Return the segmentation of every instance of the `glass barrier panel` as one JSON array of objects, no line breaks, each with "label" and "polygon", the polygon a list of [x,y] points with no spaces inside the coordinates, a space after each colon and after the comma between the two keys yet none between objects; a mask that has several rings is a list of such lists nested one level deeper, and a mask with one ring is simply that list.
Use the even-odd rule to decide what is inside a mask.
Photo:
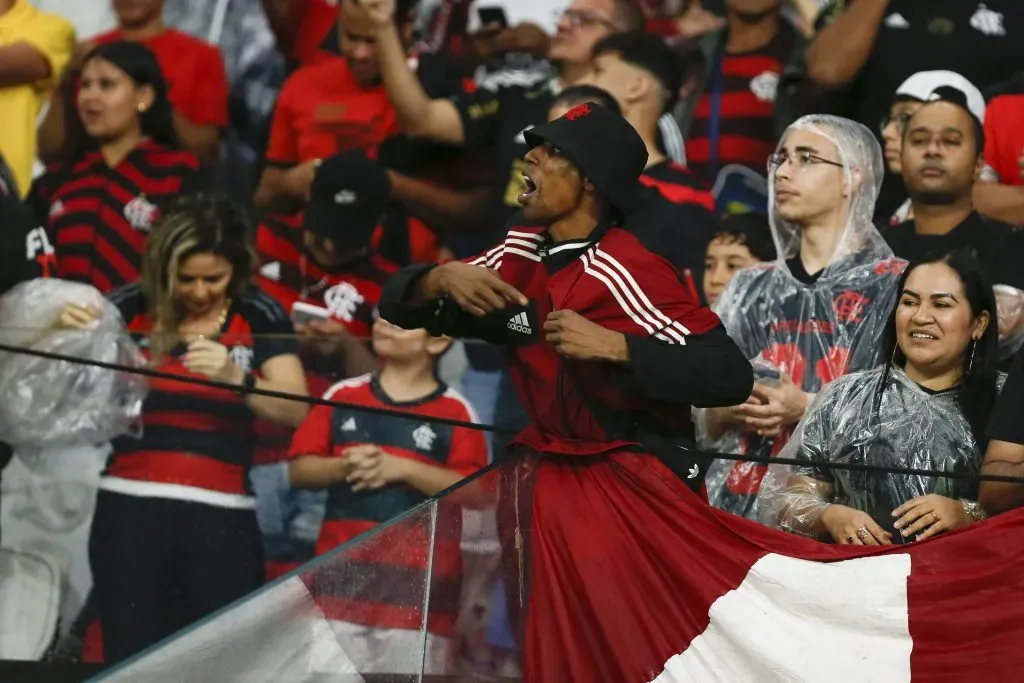
[{"label": "glass barrier panel", "polygon": [[[162,499],[133,489],[167,482],[166,458],[153,456],[152,437],[169,438],[180,452],[179,473],[225,473],[197,455],[196,430],[218,440],[218,448],[238,451],[240,462],[252,455],[252,467],[239,467],[238,503],[247,498],[256,520],[265,569],[256,580],[239,581],[231,599],[250,591],[254,603],[225,601],[240,607],[234,618],[247,625],[262,614],[302,616],[301,585],[334,634],[334,642],[360,642],[360,634],[401,631],[391,646],[377,644],[378,663],[350,648],[341,651],[360,673],[419,676],[422,671],[492,673],[486,631],[498,553],[494,531],[493,488],[481,495],[481,483],[445,502],[440,533],[426,532],[421,518],[381,529],[363,548],[350,550],[344,571],[332,569],[314,552],[324,524],[326,491],[294,489],[289,483],[288,456],[295,428],[267,419],[239,420],[218,413],[225,404],[242,405],[234,390],[205,387],[198,397],[193,383],[167,376],[146,376],[146,370],[168,372],[168,364],[182,366],[185,350],[172,348],[157,336],[136,337],[137,350],[116,333],[95,333],[87,345],[79,332],[21,328],[2,331],[3,343],[85,360],[81,362],[0,351],[0,386],[4,396],[17,396],[0,419],[9,422],[0,432],[0,441],[16,445],[0,452],[3,470],[0,520],[5,556],[0,568],[0,649],[13,657],[103,664],[106,660],[93,568],[97,537],[113,567],[137,552],[115,529],[131,518],[144,522],[135,531],[145,532],[150,515],[117,513],[102,502],[125,497],[144,507]],[[312,397],[351,377],[344,353],[291,336],[223,337],[216,339],[227,347],[232,362],[248,370],[258,361],[253,348],[282,343],[297,347]],[[169,633],[192,639],[197,617],[184,616],[182,593],[158,617],[171,625],[146,646]],[[191,525],[191,538],[214,549],[233,536],[216,523]],[[425,660],[435,630],[449,641],[443,666]],[[254,634],[267,633],[267,642],[289,642],[291,625],[261,624]],[[132,491],[110,491],[100,474],[120,457],[116,479],[127,480]],[[233,629],[223,648],[243,652],[255,641]],[[376,519],[387,520],[421,498],[401,497]],[[354,608],[353,593],[379,595],[375,609]],[[437,567],[426,560],[431,546],[439,546],[445,560]],[[221,647],[210,642],[197,649],[215,665],[223,657],[206,651]],[[168,503],[185,509],[208,504],[185,497]],[[289,579],[260,591],[257,586],[280,576]],[[94,524],[98,509],[106,507],[105,524]],[[120,370],[100,367],[88,361],[125,366]],[[184,397],[177,407],[167,404],[167,396]],[[146,537],[159,538],[162,532],[152,525]],[[309,651],[319,654],[325,646],[313,643]],[[373,629],[361,629],[363,620],[374,621]],[[16,642],[3,634],[21,632]],[[425,602],[435,604],[426,619]],[[357,567],[361,552],[370,558]],[[445,358],[458,364],[460,353]]]},{"label": "glass barrier panel", "polygon": [[226,681],[267,682],[364,681],[363,674],[380,674],[371,679],[380,682],[419,680],[426,639],[424,624],[431,548],[436,516],[436,503],[431,501],[390,522],[377,527],[294,572],[93,680],[102,681]]}]

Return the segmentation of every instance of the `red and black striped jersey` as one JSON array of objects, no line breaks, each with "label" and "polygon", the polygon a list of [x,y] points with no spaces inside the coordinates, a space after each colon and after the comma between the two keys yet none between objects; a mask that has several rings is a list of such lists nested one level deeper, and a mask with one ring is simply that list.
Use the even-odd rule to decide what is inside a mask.
[{"label": "red and black striped jersey", "polygon": [[[796,44],[796,33],[787,22],[780,22],[778,33],[767,45],[750,52],[739,54],[723,54],[719,74],[711,73],[696,107],[686,138],[686,157],[689,168],[700,177],[712,182],[722,168],[732,164],[745,166],[764,176],[768,156],[773,153],[777,139],[774,123],[774,106],[778,82]],[[712,150],[712,112],[717,81],[719,85],[717,150]]]},{"label": "red and black striped jersey", "polygon": [[662,196],[669,201],[676,204],[692,204],[704,208],[713,213],[715,209],[715,202],[708,185],[689,169],[671,160],[666,160],[645,169],[639,180],[643,185],[657,189]]},{"label": "red and black striped jersey", "polygon": [[[125,436],[115,439],[101,488],[131,495],[171,498],[240,509],[254,507],[245,476],[254,455],[254,414],[238,392],[160,377],[149,379],[149,393],[143,405],[141,437]],[[238,299],[232,301],[218,341],[228,347],[233,362],[244,369],[258,372],[270,358],[298,353],[290,319],[278,303],[252,286]],[[153,326],[144,297],[138,285],[133,283],[109,295],[144,350]],[[170,376],[205,379],[187,370],[181,360],[187,348],[181,343],[165,357],[152,359],[151,367]]]},{"label": "red and black striped jersey", "polygon": [[100,151],[91,151],[74,164],[54,166],[38,179],[30,190],[29,201],[40,223],[45,226],[55,251],[56,277],[92,284],[102,292],[108,292],[139,278],[140,258],[147,235],[163,204],[174,197],[205,188],[197,157],[187,151],[168,148],[145,139],[114,167],[108,166]]},{"label": "red and black striped jersey", "polygon": [[[333,458],[344,457],[344,450],[359,444],[373,444],[395,456],[446,468],[467,477],[487,464],[487,445],[482,431],[438,423],[431,418],[476,421],[475,411],[461,395],[441,383],[434,392],[416,401],[395,402],[384,392],[375,374],[340,382],[323,395],[325,399],[416,414],[417,419],[406,419],[348,408],[315,406],[293,437],[290,457],[315,456]],[[423,614],[419,604],[410,604],[400,599],[407,586],[425,583],[429,563],[432,571],[430,581],[432,594],[429,632],[451,636],[458,611],[461,580],[461,509],[438,515],[436,527],[416,523],[404,525],[387,552],[353,549],[354,556],[347,558],[347,580],[317,585],[318,604],[328,617],[375,627],[420,629]],[[339,484],[329,488],[325,516],[316,550],[319,556],[381,524],[391,520],[426,500],[427,496],[405,484],[392,485],[373,491],[353,491],[350,484]],[[435,550],[432,564],[423,549],[429,548],[431,534]],[[372,605],[364,601],[367,594],[378,598]]]}]

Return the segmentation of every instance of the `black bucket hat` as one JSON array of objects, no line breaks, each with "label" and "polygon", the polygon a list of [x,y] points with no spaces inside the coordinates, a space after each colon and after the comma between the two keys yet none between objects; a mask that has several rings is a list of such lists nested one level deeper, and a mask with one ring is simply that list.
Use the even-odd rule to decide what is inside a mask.
[{"label": "black bucket hat", "polygon": [[648,158],[646,146],[636,130],[623,117],[595,103],[584,103],[570,110],[560,118],[525,132],[525,139],[531,149],[547,142],[556,147],[580,169],[581,173],[589,179],[601,197],[605,199],[624,217],[637,206],[640,187],[639,178],[646,166]]}]

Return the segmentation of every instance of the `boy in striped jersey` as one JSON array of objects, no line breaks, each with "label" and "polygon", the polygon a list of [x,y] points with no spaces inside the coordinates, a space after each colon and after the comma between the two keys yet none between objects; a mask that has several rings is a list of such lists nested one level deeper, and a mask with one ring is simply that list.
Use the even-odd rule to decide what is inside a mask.
[{"label": "boy in striped jersey", "polygon": [[[425,329],[403,330],[378,318],[373,327],[373,351],[387,360],[381,372],[338,383],[323,396],[328,400],[414,414],[412,420],[339,407],[316,406],[293,436],[289,473],[292,487],[328,490],[325,517],[315,551],[320,556],[416,506],[487,464],[487,446],[482,432],[437,421],[477,422],[476,414],[464,398],[436,378],[437,363],[452,341],[446,337],[431,337]],[[455,503],[439,505],[436,528],[400,520],[381,532],[386,541],[366,542],[346,552],[344,557],[311,575],[311,591],[329,619],[342,645],[362,673],[413,673],[420,664],[423,593],[429,576],[431,594],[425,669],[430,673],[446,672],[461,592],[461,509]],[[343,570],[345,581],[324,580],[336,577]]]}]

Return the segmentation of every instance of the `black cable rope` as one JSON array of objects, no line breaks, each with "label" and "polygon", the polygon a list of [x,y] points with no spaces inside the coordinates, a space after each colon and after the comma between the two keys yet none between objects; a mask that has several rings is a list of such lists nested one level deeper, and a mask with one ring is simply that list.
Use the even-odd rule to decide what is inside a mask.
[{"label": "black cable rope", "polygon": [[[248,389],[232,384],[208,379],[175,375],[148,368],[139,368],[34,349],[13,346],[0,343],[0,352],[27,355],[51,360],[92,366],[109,370],[227,390],[237,393],[247,393],[276,399],[296,401],[310,405],[349,409],[361,412],[389,416],[412,421],[427,419],[434,423],[510,436],[517,435],[519,430],[502,427],[390,409],[343,402],[253,387]],[[963,472],[944,471],[854,463],[836,463],[814,462],[814,466],[840,470],[873,473],[1007,483],[1024,484],[1024,477]],[[716,459],[746,462],[768,465],[777,464],[807,466],[809,461],[791,458],[706,452],[702,451],[703,455]]]}]

